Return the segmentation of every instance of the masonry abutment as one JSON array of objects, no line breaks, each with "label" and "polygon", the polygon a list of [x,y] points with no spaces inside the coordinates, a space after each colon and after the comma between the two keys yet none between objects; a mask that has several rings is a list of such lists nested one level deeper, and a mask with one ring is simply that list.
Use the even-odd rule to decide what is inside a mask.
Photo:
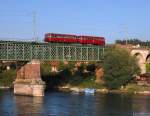
[{"label": "masonry abutment", "polygon": [[17,71],[16,80],[14,82],[14,94],[22,95],[37,96],[44,96],[45,83],[41,80],[40,67],[40,61],[36,60],[31,60],[33,61],[29,62],[23,66],[19,69]]}]

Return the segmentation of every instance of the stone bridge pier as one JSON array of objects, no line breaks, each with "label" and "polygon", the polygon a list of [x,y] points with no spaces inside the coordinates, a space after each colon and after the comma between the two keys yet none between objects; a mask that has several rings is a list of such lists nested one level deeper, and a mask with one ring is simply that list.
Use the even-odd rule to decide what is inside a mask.
[{"label": "stone bridge pier", "polygon": [[16,79],[14,82],[14,94],[22,95],[37,96],[44,96],[45,83],[41,80],[40,67],[40,61],[37,60],[33,60],[29,62],[17,70],[17,74]]}]

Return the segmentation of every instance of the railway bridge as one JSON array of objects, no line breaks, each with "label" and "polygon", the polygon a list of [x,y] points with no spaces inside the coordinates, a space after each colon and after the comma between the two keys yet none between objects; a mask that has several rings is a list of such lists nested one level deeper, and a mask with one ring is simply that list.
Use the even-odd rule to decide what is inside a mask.
[{"label": "railway bridge", "polygon": [[34,59],[37,59],[41,61],[98,61],[102,60],[104,52],[104,47],[92,45],[88,45],[70,44],[66,44],[46,43],[28,42],[9,41],[0,41],[0,60],[11,61],[30,61]]},{"label": "railway bridge", "polygon": [[38,96],[44,96],[44,89],[45,83],[41,80],[40,69],[40,62],[50,61],[54,61],[58,62],[61,61],[84,62],[95,61],[99,61],[103,60],[104,56],[104,48],[103,46],[89,45],[71,44],[57,43],[46,43],[32,42],[12,41],[0,41],[0,61],[24,61],[28,62],[28,63],[18,69],[16,78],[14,82],[14,93],[17,94],[25,95]]}]

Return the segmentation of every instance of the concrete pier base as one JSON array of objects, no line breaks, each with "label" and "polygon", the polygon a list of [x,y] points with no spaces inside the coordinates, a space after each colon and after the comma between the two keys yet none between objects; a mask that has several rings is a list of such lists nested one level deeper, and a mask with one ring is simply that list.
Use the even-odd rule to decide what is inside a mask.
[{"label": "concrete pier base", "polygon": [[16,80],[14,83],[14,94],[21,95],[36,96],[44,96],[45,83],[44,82],[40,80],[41,81],[33,80],[26,80],[28,81],[22,80]]},{"label": "concrete pier base", "polygon": [[19,69],[18,68],[16,80],[14,82],[14,94],[22,95],[37,96],[44,96],[45,83],[41,80],[40,67],[40,62],[36,60],[32,60],[32,61],[23,66]]}]

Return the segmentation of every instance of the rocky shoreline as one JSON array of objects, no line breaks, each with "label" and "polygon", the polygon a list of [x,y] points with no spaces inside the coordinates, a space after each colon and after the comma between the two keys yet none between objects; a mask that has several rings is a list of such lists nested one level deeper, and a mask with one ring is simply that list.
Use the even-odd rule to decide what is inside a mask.
[{"label": "rocky shoreline", "polygon": [[[135,94],[146,95],[150,95],[150,91],[147,90],[143,91],[135,91],[131,92],[127,90],[110,90],[106,89],[102,88],[104,89],[95,89],[95,93],[103,93],[107,94],[108,93],[123,94],[123,93],[128,94]],[[56,90],[64,92],[70,92],[79,93],[83,93],[85,89],[86,88],[74,87],[70,86],[66,85],[68,86],[61,86],[57,88],[56,89]],[[5,89],[3,90],[8,89],[12,89],[12,87],[6,86],[0,86],[0,89]]]},{"label": "rocky shoreline", "polygon": [[[134,94],[139,94],[146,95],[150,95],[150,91],[145,91],[147,90],[143,91],[135,91],[131,92],[127,90],[115,90],[101,89],[95,89],[95,93],[115,93],[116,94],[125,93],[129,94],[127,93]],[[57,90],[65,92],[70,92],[83,93],[84,92],[84,88],[76,87],[64,86],[62,86],[57,88],[59,89]]]},{"label": "rocky shoreline", "polygon": [[11,87],[7,86],[0,86],[0,89],[11,89]]}]

